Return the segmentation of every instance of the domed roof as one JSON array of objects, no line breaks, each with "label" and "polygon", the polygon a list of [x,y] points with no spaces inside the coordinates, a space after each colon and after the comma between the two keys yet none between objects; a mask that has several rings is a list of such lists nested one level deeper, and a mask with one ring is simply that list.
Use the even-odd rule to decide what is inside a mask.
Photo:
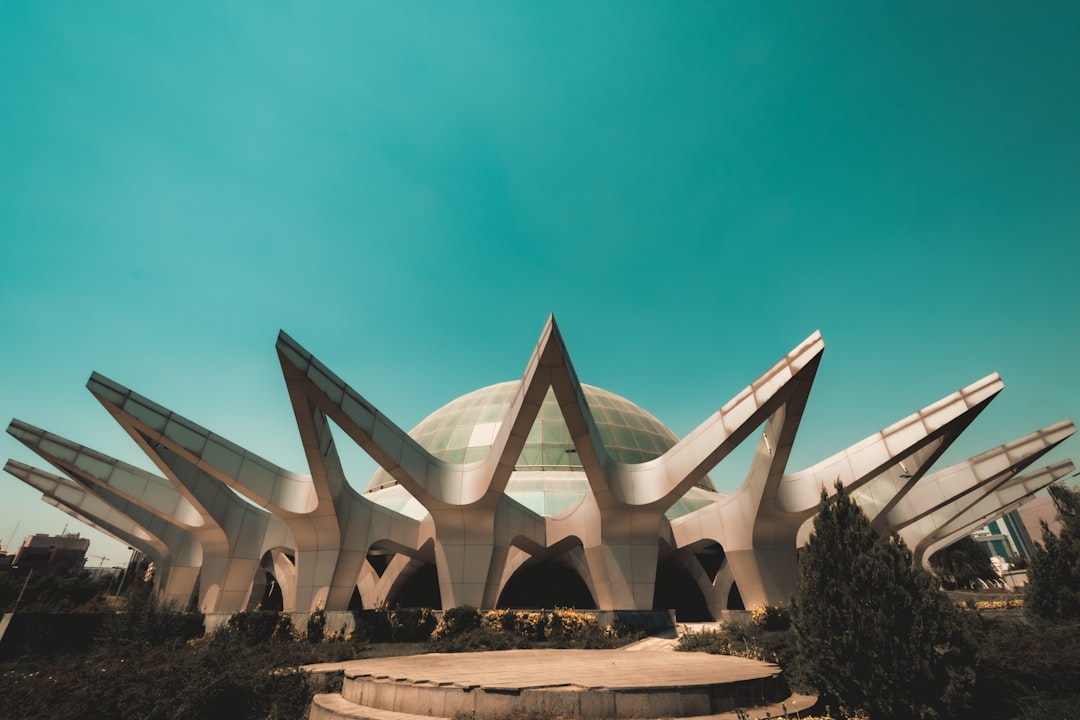
[{"label": "domed roof", "polygon": [[[486,457],[521,381],[510,381],[482,388],[457,398],[425,418],[408,434],[437,458],[453,463],[472,462]],[[660,456],[678,442],[678,437],[654,416],[623,397],[594,386],[581,385],[606,450],[619,462],[642,463]],[[517,472],[556,471],[581,471],[582,467],[553,391],[549,389],[516,466]],[[375,473],[369,486],[369,491],[396,484],[391,476],[381,469]],[[711,490],[711,483],[706,477],[698,486]]]}]

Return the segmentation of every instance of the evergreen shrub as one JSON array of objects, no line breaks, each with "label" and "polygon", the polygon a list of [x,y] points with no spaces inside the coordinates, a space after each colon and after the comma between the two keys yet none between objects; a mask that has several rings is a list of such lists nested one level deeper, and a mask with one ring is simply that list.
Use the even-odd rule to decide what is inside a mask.
[{"label": "evergreen shrub", "polygon": [[394,636],[390,618],[390,611],[384,608],[362,609],[353,612],[354,627],[351,638],[354,643],[382,643],[393,642]]},{"label": "evergreen shrub", "polygon": [[323,641],[325,637],[326,619],[326,613],[324,607],[320,605],[309,615],[306,626],[306,638],[309,643],[319,643]]},{"label": "evergreen shrub", "polygon": [[481,620],[481,613],[477,608],[470,606],[459,606],[445,610],[440,621],[432,634],[432,639],[436,640],[457,635],[480,628]]},{"label": "evergreen shrub", "polygon": [[433,611],[428,608],[397,608],[390,612],[389,617],[392,635],[395,642],[421,642],[430,639],[438,621]]},{"label": "evergreen shrub", "polygon": [[234,639],[249,646],[259,645],[270,642],[287,642],[296,639],[298,634],[289,614],[267,611],[235,613],[223,627],[217,629],[212,635],[219,641]]},{"label": "evergreen shrub", "polygon": [[1028,569],[1028,580],[1025,596],[1025,609],[1033,617],[1044,620],[1074,622],[1080,619],[1080,491],[1060,485],[1052,485],[1049,490],[1062,525],[1060,533],[1056,535],[1050,531],[1046,523],[1042,523],[1042,545],[1036,543],[1035,550]]},{"label": "evergreen shrub", "polygon": [[935,578],[912,564],[912,555],[899,536],[880,538],[861,509],[838,482],[833,498],[822,492],[821,508],[814,522],[814,531],[799,557],[799,581],[792,619],[798,647],[800,669],[807,681],[828,699],[846,707],[865,710],[873,720],[896,718],[932,718],[963,717],[970,702],[975,676],[975,647],[961,610],[939,590]]}]

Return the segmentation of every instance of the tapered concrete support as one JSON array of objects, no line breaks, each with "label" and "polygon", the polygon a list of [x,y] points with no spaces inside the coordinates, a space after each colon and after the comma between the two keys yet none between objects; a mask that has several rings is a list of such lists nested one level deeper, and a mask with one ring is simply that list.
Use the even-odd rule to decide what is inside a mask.
[{"label": "tapered concrete support", "polygon": [[892,506],[912,490],[931,465],[1004,387],[997,375],[988,376],[803,471],[784,475],[784,468],[808,397],[810,375],[768,419],[747,480],[736,492],[712,505],[672,521],[672,531],[680,548],[708,539],[722,545],[745,607],[787,603],[796,590],[796,546],[800,528],[816,513],[822,489],[831,494],[837,480],[857,497],[866,497],[871,517]]},{"label": "tapered concrete support", "polygon": [[300,424],[307,450],[314,435],[314,444],[324,461],[312,465],[319,471],[314,478],[285,470],[194,423],[97,374],[91,379],[90,387],[100,399],[110,393],[128,398],[128,406],[122,409],[115,403],[102,399],[122,424],[166,451],[158,457],[172,457],[173,473],[179,468],[193,469],[219,487],[218,494],[232,497],[228,487],[267,509],[270,517],[282,519],[287,526],[296,569],[294,608],[306,612],[321,606],[331,610],[347,610],[373,534],[407,549],[414,545],[416,522],[361,498],[345,482],[328,427]]},{"label": "tapered concrete support", "polygon": [[191,582],[190,586],[177,585],[170,595],[190,596],[194,581],[205,561],[201,538],[217,543],[219,529],[207,526],[194,507],[165,480],[67,439],[14,419],[7,431],[94,497],[156,537],[169,548],[162,574],[178,578],[175,583]]},{"label": "tapered concrete support", "polygon": [[42,492],[44,500],[147,555],[155,564],[155,591],[160,600],[186,607],[192,596],[202,561],[201,548],[190,533],[153,516],[147,527],[139,524],[126,511],[133,509],[125,505],[118,507],[76,482],[9,459],[5,466],[5,471]]},{"label": "tapered concrete support", "polygon": [[[180,568],[180,573],[161,570],[169,565],[165,556],[161,555],[157,546],[149,542],[141,540],[135,535],[130,535],[116,527],[102,522],[98,518],[85,514],[57,499],[48,495],[42,495],[42,501],[54,507],[75,519],[107,535],[141,553],[151,561],[154,567],[153,582],[154,592],[159,601],[178,608],[186,608],[193,599],[192,595],[198,574],[198,568]],[[186,595],[175,590],[181,583],[190,590]],[[187,571],[185,578],[183,571]]]},{"label": "tapered concrete support", "polygon": [[584,532],[581,537],[587,563],[597,588],[597,600],[601,608],[650,608],[655,590],[655,574],[659,551],[658,540],[667,510],[760,425],[771,418],[768,432],[775,436],[768,455],[781,454],[781,461],[759,462],[743,492],[745,505],[759,504],[766,493],[774,493],[824,347],[820,335],[815,333],[677,444],[655,460],[637,465],[618,463],[606,452],[568,357],[564,361],[565,372],[553,376],[553,385],[592,489],[592,497],[583,502],[557,532],[548,532],[556,542],[575,528],[599,527],[599,533]]},{"label": "tapered concrete support", "polygon": [[[745,607],[786,602],[792,591],[790,579],[795,571],[794,538],[808,511],[792,512],[783,507],[784,475],[794,440],[803,415],[824,345],[817,338],[815,355],[789,381],[782,402],[768,417],[757,446],[754,459],[745,482],[727,501],[721,501],[715,506],[724,526],[730,529],[723,544],[732,580],[738,587]],[[722,590],[722,597],[716,598],[717,586],[713,584],[707,597],[711,605],[726,606],[730,585]]]},{"label": "tapered concrete support", "polygon": [[152,474],[80,444],[14,418],[7,428],[7,433],[52,465],[70,476],[78,476],[110,489],[154,514],[188,528],[200,528],[204,522],[202,515],[181,493],[162,477]]},{"label": "tapered concrete support", "polygon": [[[275,509],[279,513],[293,518],[295,523],[306,523],[314,531],[310,535],[298,532],[299,560],[314,553],[321,558],[336,556],[336,562],[331,566],[328,561],[308,582],[313,603],[318,604],[324,594],[326,608],[346,610],[359,575],[364,571],[365,558],[373,545],[392,546],[397,552],[412,553],[418,545],[419,522],[384,507],[357,493],[349,484],[344,474],[326,413],[311,397],[313,386],[307,375],[319,373],[313,358],[305,361],[306,351],[282,332],[276,348],[311,473],[310,481],[315,500],[308,509]],[[375,595],[374,583],[360,583],[359,588],[363,605],[371,608],[383,601]],[[296,363],[297,359],[309,363],[305,373]]]},{"label": "tapered concrete support", "polygon": [[1030,473],[1012,478],[998,488],[966,507],[946,522],[940,524],[930,532],[922,534],[916,526],[909,526],[908,536],[916,564],[928,566],[930,556],[980,527],[1012,511],[1031,498],[1034,494],[1074,471],[1076,466],[1070,461],[1062,461]]},{"label": "tapered concrete support", "polygon": [[[194,535],[202,552],[199,591],[199,608],[204,612],[234,612],[246,608],[261,552],[255,558],[233,555],[234,542],[213,516],[203,512],[166,480],[68,440],[16,420],[7,428],[9,432],[55,467],[107,500],[145,527],[159,527],[161,522],[167,523],[162,532],[169,536],[168,525],[175,524]],[[263,537],[268,543],[265,548],[290,544],[289,538],[269,533]],[[222,603],[222,587],[228,591]],[[274,521],[275,528],[281,529],[280,521]]]},{"label": "tapered concrete support", "polygon": [[88,384],[94,394],[155,463],[172,485],[196,511],[201,524],[191,526],[203,547],[204,559],[200,583],[200,608],[205,612],[237,612],[247,608],[255,576],[263,554],[271,548],[293,546],[291,534],[284,523],[267,512],[251,506],[211,478],[195,464],[156,440],[170,423],[176,432],[183,434],[186,442],[195,445],[199,439],[191,433],[186,433],[181,419],[173,417],[148,401],[95,373]]},{"label": "tapered concrete support", "polygon": [[913,490],[887,512],[879,516],[883,526],[898,532],[908,540],[903,530],[928,517],[928,523],[920,523],[921,527],[938,526],[965,511],[1004,485],[1075,433],[1077,427],[1070,421],[1061,421],[931,474],[924,477]]},{"label": "tapered concrete support", "polygon": [[872,520],[904,497],[959,435],[987,406],[1005,386],[995,372],[915,413],[843,451],[807,469],[786,477],[779,501],[784,510],[798,512],[817,507],[822,487],[829,493],[838,479],[852,495],[857,493]]},{"label": "tapered concrete support", "polygon": [[271,550],[263,557],[261,565],[262,569],[273,576],[281,592],[283,610],[287,607],[297,608],[296,596],[297,592],[296,584],[297,576],[295,564],[288,556],[285,549],[277,548]]},{"label": "tapered concrete support", "polygon": [[[312,466],[322,466],[330,484],[335,482],[336,457],[327,462],[329,443],[324,439],[327,416],[335,422],[427,509],[435,528],[434,555],[440,583],[441,602],[444,608],[465,604],[481,607],[490,602],[489,579],[500,577],[509,548],[509,537],[496,535],[497,514],[504,503],[504,490],[548,388],[544,360],[550,353],[543,338],[529,363],[507,419],[501,423],[487,458],[467,464],[451,464],[434,457],[292,339],[282,332],[277,349]],[[526,508],[504,506],[503,515],[527,518],[535,536],[543,521]],[[544,334],[550,337],[555,327],[550,323]]]}]

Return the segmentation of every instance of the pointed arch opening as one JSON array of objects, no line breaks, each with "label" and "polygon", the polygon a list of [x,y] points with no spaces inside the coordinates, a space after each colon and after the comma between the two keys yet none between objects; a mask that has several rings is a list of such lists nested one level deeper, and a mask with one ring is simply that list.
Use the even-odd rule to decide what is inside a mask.
[{"label": "pointed arch opening", "polygon": [[596,602],[583,579],[562,554],[552,558],[539,558],[528,561],[518,568],[507,582],[499,596],[496,607],[510,609],[528,609],[561,607],[580,609],[593,609],[597,607]]},{"label": "pointed arch opening", "polygon": [[656,572],[652,609],[657,610],[674,610],[678,621],[685,622],[706,622],[714,620],[703,592],[687,564],[694,562],[693,556],[675,552],[666,541],[661,540]]},{"label": "pointed arch opening", "polygon": [[280,586],[272,572],[261,569],[256,572],[256,577],[248,605],[248,611],[257,610],[280,612],[284,610],[284,600]]},{"label": "pointed arch opening", "polygon": [[406,578],[393,598],[387,598],[390,604],[405,607],[421,607],[435,609],[442,609],[437,569],[433,563],[424,563]]},{"label": "pointed arch opening", "polygon": [[737,583],[733,582],[729,591],[727,599],[726,608],[728,610],[745,610],[745,606],[738,587]]}]

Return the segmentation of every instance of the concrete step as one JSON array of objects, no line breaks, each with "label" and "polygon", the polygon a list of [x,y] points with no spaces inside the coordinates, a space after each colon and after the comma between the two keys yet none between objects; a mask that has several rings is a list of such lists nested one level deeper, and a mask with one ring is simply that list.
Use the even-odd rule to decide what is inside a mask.
[{"label": "concrete step", "polygon": [[636,651],[612,650],[513,650],[458,654],[438,654],[348,661],[337,666],[343,673],[341,699],[358,707],[374,708],[426,717],[481,716],[500,717],[517,712],[572,718],[702,717],[757,706],[771,713],[792,696],[778,666],[741,658],[694,653],[681,653],[646,647]]},{"label": "concrete step", "polygon": [[417,715],[361,705],[347,700],[337,693],[331,694],[317,694],[313,698],[309,715],[309,720],[451,720],[453,719],[426,715]]},{"label": "concrete step", "polygon": [[[361,705],[347,700],[337,693],[316,695],[313,699],[308,720],[453,720],[450,718],[404,713]],[[688,717],[681,720],[762,720],[807,712],[817,703],[817,697],[794,694],[781,702],[767,705],[710,715]]]}]

